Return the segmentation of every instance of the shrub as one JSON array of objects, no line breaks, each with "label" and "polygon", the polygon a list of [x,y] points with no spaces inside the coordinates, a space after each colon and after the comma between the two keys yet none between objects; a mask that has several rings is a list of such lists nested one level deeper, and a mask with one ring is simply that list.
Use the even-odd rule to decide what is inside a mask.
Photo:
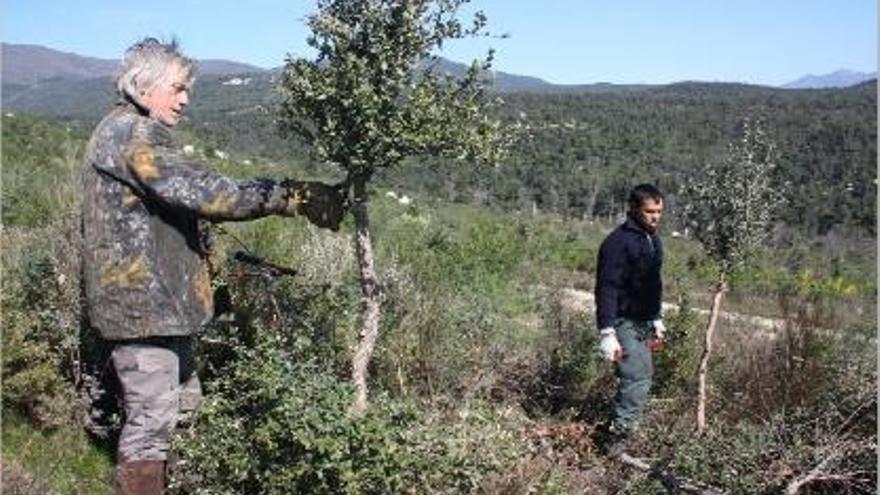
[{"label": "shrub", "polygon": [[[732,327],[720,345],[715,400],[711,405],[720,421],[703,436],[694,436],[686,405],[672,403],[652,412],[650,423],[659,426],[645,429],[655,456],[677,474],[708,483],[734,494],[780,493],[794,480],[803,476],[827,460],[819,480],[810,484],[809,493],[873,493],[876,489],[876,331],[874,321],[866,321],[858,326],[838,329],[815,299],[787,296],[782,299],[783,313],[787,315],[787,325],[775,330]],[[656,493],[645,484],[629,493]],[[684,409],[685,419],[678,418]]]},{"label": "shrub", "polygon": [[79,168],[84,139],[75,129],[30,116],[3,117],[2,149],[4,153],[3,162],[3,196],[2,223],[7,226],[45,227],[69,212],[70,207],[76,208],[77,188],[76,172]]},{"label": "shrub", "polygon": [[[704,435],[696,435],[688,428],[650,430],[651,444],[657,449],[651,454],[659,460],[658,465],[678,476],[710,485],[732,495],[771,494],[782,493],[789,484],[811,471],[826,459],[833,461],[826,464],[820,479],[811,485],[808,493],[823,494],[841,493],[866,494],[876,492],[876,452],[874,446],[876,435],[876,403],[869,402],[860,409],[848,410],[849,423],[842,420],[835,411],[830,414],[821,411],[800,409],[776,414],[762,421],[743,420],[734,424],[717,424],[706,431]],[[654,487],[638,484],[626,492],[635,494],[660,493]]]},{"label": "shrub", "polygon": [[670,452],[669,469],[679,475],[707,482],[718,488],[726,490],[733,494],[753,494],[762,493],[767,486],[761,475],[764,467],[768,465],[768,455],[774,448],[772,431],[746,423],[729,428],[712,428],[701,436],[695,435],[691,432],[679,432],[665,439],[667,445],[674,445],[674,449]]},{"label": "shrub", "polygon": [[540,336],[529,344],[531,364],[520,370],[526,391],[523,401],[525,409],[534,415],[561,414],[583,416],[593,420],[604,417],[613,378],[610,367],[602,361],[597,351],[598,336],[592,319],[565,294],[565,287],[558,285],[551,285],[537,296],[535,301],[536,309],[541,317]]},{"label": "shrub", "polygon": [[[504,427],[494,411],[473,400],[463,407],[460,402],[420,410],[414,401],[405,405],[380,393],[364,418],[356,419],[346,413],[352,395],[344,367],[354,331],[359,295],[353,282],[351,245],[335,234],[273,222],[262,222],[259,232],[238,226],[235,233],[249,245],[261,244],[269,228],[276,242],[263,245],[261,254],[274,261],[284,260],[299,272],[291,277],[274,277],[251,266],[229,263],[224,269],[230,296],[238,316],[233,322],[213,324],[201,342],[202,375],[207,399],[195,423],[177,440],[183,460],[174,483],[186,493],[396,493],[409,490],[420,493],[472,493],[484,477],[499,469],[513,453],[516,428]],[[422,318],[432,313],[418,302],[448,303],[454,300],[456,305],[439,312],[437,332],[442,332],[442,341],[430,341],[423,351],[432,353],[439,369],[430,369],[430,380],[442,385],[440,396],[456,395],[455,390],[485,362],[460,361],[443,346],[445,342],[467,353],[474,339],[490,338],[495,329],[482,336],[475,314],[491,314],[472,311],[468,298],[441,298],[416,283],[411,269],[393,261],[381,268],[386,300],[388,332],[380,342],[380,358],[374,362],[372,380],[401,395],[414,390],[416,398],[428,395],[411,372],[426,355],[399,353],[407,339],[431,328]],[[404,368],[408,381],[398,389],[394,381],[398,364]],[[220,247],[218,254],[228,253],[229,245]]]},{"label": "shrub", "polygon": [[70,421],[76,404],[71,384],[78,379],[79,291],[75,235],[71,231],[73,222],[57,222],[36,232],[9,229],[4,235],[3,246],[4,286],[0,300],[4,322],[2,364],[3,390],[3,407],[16,409],[24,413],[39,426],[52,427]]},{"label": "shrub", "polygon": [[3,289],[0,301],[3,316],[2,391],[3,407],[22,411],[39,426],[56,426],[71,419],[75,404],[71,383],[80,382],[78,339],[79,326],[78,203],[77,177],[83,140],[75,130],[42,119],[25,116],[3,118],[4,186],[2,257]]},{"label": "shrub", "polygon": [[678,309],[665,316],[665,324],[667,328],[667,342],[662,351],[654,354],[654,363],[655,371],[652,389],[652,395],[665,398],[671,397],[692,396],[695,388],[695,379],[702,342],[702,327],[705,321],[694,310],[689,292],[682,292],[677,304]]},{"label": "shrub", "polygon": [[[876,346],[870,343],[872,336],[865,328],[870,322],[844,328],[837,326],[837,320],[828,316],[826,302],[807,297],[783,295],[779,298],[785,324],[776,328],[733,328],[723,345],[725,349],[719,357],[719,366],[724,370],[716,386],[720,392],[716,408],[734,421],[743,416],[765,418],[784,411],[800,408],[821,410],[837,401],[845,400],[844,389],[856,394],[859,386],[865,387],[864,380],[875,375]],[[829,392],[835,397],[824,404]],[[860,375],[864,379],[852,381]]]},{"label": "shrub", "polygon": [[511,433],[502,428],[490,410],[474,409],[453,418],[422,413],[415,408],[379,396],[365,416],[357,418],[347,414],[352,388],[312,360],[286,352],[278,337],[261,333],[255,347],[236,346],[234,358],[218,379],[205,385],[209,396],[194,423],[176,440],[182,459],[175,476],[175,485],[186,493],[472,493],[485,475],[495,471],[513,455],[509,448]]}]

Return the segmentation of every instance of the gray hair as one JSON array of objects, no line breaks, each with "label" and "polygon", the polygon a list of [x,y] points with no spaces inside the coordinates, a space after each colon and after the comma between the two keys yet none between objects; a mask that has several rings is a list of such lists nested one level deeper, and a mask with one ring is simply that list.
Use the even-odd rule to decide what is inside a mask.
[{"label": "gray hair", "polygon": [[164,43],[152,37],[148,37],[137,42],[127,49],[115,79],[116,90],[119,96],[130,100],[141,105],[141,94],[169,75],[169,71],[176,65],[182,69],[186,75],[188,86],[195,80],[195,65],[193,60],[180,53],[178,41],[174,38],[169,42]]}]

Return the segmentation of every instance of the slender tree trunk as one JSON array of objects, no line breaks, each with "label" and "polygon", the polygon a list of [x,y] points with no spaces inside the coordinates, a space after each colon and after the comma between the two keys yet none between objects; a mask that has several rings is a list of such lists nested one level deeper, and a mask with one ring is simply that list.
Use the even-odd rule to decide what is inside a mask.
[{"label": "slender tree trunk", "polygon": [[601,179],[594,176],[589,183],[589,192],[585,203],[584,220],[593,219],[593,213],[599,192],[601,188]]},{"label": "slender tree trunk", "polygon": [[722,302],[723,297],[727,289],[726,284],[726,276],[724,272],[720,272],[716,287],[715,287],[708,326],[705,334],[704,347],[700,362],[698,374],[699,380],[698,395],[697,418],[697,429],[700,433],[704,432],[707,426],[706,412],[707,406],[707,401],[708,365],[712,349],[714,334]]},{"label": "slender tree trunk", "polygon": [[367,384],[368,366],[378,335],[378,327],[380,315],[379,287],[374,262],[368,212],[368,200],[366,188],[368,177],[358,176],[353,179],[354,199],[352,211],[355,224],[355,243],[362,294],[361,327],[352,361],[352,379],[355,389],[355,395],[350,411],[357,416],[366,410],[368,389]]}]

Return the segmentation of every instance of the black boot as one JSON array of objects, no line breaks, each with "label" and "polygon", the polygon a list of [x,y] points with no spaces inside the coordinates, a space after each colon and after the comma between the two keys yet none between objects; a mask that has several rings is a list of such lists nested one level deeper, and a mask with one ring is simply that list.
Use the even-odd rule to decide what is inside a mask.
[{"label": "black boot", "polygon": [[610,458],[616,458],[627,452],[629,440],[629,431],[616,428],[612,423],[606,427],[604,432],[600,447],[600,451],[606,456]]}]

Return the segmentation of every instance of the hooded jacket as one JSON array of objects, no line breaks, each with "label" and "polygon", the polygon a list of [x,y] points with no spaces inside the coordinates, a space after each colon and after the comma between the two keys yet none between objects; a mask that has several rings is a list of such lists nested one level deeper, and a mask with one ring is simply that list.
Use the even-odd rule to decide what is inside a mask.
[{"label": "hooded jacket", "polygon": [[205,170],[202,164],[187,159],[175,146],[169,129],[129,103],[119,105],[98,124],[87,146],[82,174],[83,285],[89,322],[105,339],[122,340],[148,337],[191,335],[213,315],[213,294],[208,267],[208,221],[244,220],[282,212],[286,205],[286,191],[275,181],[264,179],[239,181]]},{"label": "hooded jacket", "polygon": [[609,234],[601,245],[598,256],[595,290],[597,309],[597,324],[599,329],[613,327],[618,317],[636,320],[651,320],[659,318],[661,313],[663,248],[660,237],[650,234],[630,217],[625,222]]}]

